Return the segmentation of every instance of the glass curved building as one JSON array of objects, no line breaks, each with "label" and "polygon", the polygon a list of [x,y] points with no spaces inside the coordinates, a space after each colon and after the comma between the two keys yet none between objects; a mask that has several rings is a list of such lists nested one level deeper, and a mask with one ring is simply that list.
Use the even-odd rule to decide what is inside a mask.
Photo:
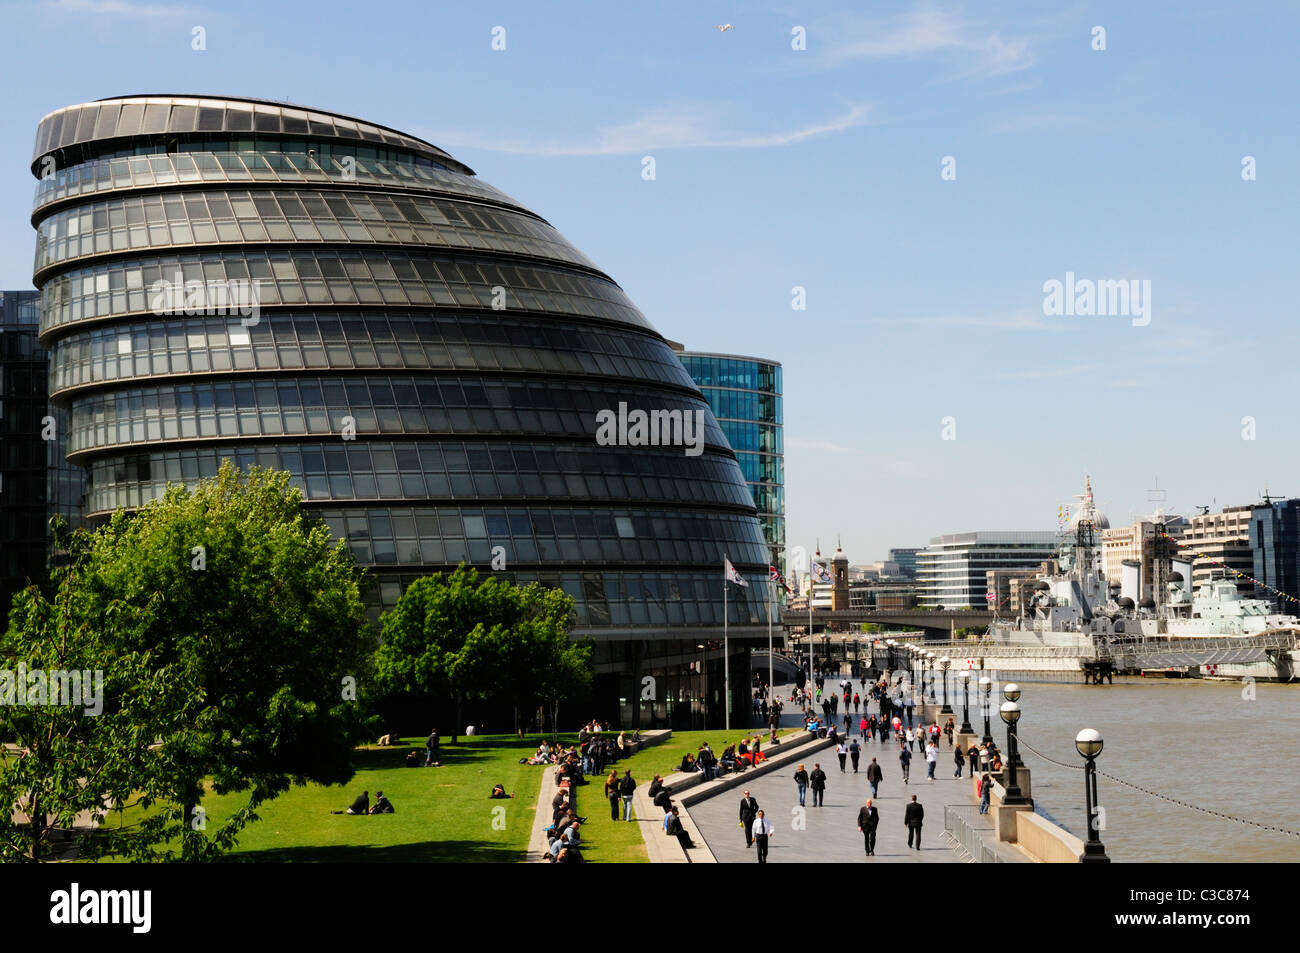
[{"label": "glass curved building", "polygon": [[[630,726],[720,720],[721,653],[710,642],[722,635],[724,553],[754,583],[728,596],[734,672],[748,672],[745,638],[766,638],[766,543],[741,465],[704,399],[663,338],[614,281],[542,219],[436,146],[387,127],[337,114],[249,99],[131,96],[62,108],[39,121],[33,160],[41,343],[51,351],[50,397],[68,413],[67,458],[88,472],[83,515],[92,521],[158,497],[166,485],[213,475],[223,459],[289,470],[313,510],[374,574],[377,605],[391,605],[410,580],[466,561],[488,572],[494,563],[514,580],[560,586],[577,600],[577,632],[597,638],[600,710]],[[604,412],[649,415],[665,438],[651,441],[634,425],[601,435]],[[657,676],[657,696],[642,709],[637,701],[644,674]],[[744,711],[746,679],[733,676],[734,710]],[[701,644],[710,679],[697,678]]]},{"label": "glass curved building", "polygon": [[771,564],[780,567],[784,574],[785,514],[783,456],[782,365],[777,362],[737,355],[682,351],[677,354],[688,373],[703,393],[736,456],[751,491],[771,554]]}]

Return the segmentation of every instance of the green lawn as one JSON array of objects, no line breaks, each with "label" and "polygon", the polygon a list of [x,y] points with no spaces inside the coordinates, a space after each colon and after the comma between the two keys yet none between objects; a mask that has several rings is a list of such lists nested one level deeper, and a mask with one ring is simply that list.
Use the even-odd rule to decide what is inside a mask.
[{"label": "green lawn", "polygon": [[[230,859],[265,862],[354,862],[401,861],[522,862],[534,822],[543,768],[518,764],[519,758],[532,754],[542,736],[489,735],[462,739],[458,745],[441,744],[442,768],[405,768],[404,757],[414,747],[424,759],[424,739],[405,739],[402,747],[382,748],[367,745],[354,751],[355,777],[347,786],[308,785],[294,788],[260,807],[261,819],[245,828]],[[372,803],[381,789],[396,808],[393,815],[358,816],[336,815],[330,811],[344,810],[363,789],[369,791]],[[227,816],[242,802],[238,795],[210,795],[203,801],[210,820]],[[513,800],[492,800],[487,797],[494,783],[503,783]]]},{"label": "green lawn", "polygon": [[[534,825],[550,820],[536,818],[536,800],[545,768],[518,764],[520,758],[531,755],[544,736],[488,735],[462,739],[454,746],[444,740],[441,749],[442,768],[405,768],[404,755],[414,747],[424,759],[423,738],[405,739],[400,747],[365,746],[354,750],[355,777],[347,786],[308,785],[294,788],[260,808],[261,819],[245,828],[229,858],[238,862],[358,862],[395,861],[522,862]],[[601,777],[593,776],[578,791],[578,811],[589,820],[583,827],[583,856],[590,862],[647,862],[641,824],[611,821]],[[738,740],[742,732],[676,731],[669,740],[616,763],[620,774],[629,767],[640,785],[648,785],[654,773],[674,774],[684,751],[695,752],[704,739],[720,754],[726,737]],[[395,806],[396,814],[359,817],[330,812],[344,810],[363,789],[369,792],[372,802],[381,789]],[[211,824],[228,815],[243,802],[239,795],[208,795],[203,802]],[[500,781],[515,798],[495,801],[487,798],[492,786]],[[130,824],[138,814],[111,815],[106,824]],[[784,729],[782,738],[804,733],[799,729]],[[561,735],[562,742],[573,743],[577,736]]]}]

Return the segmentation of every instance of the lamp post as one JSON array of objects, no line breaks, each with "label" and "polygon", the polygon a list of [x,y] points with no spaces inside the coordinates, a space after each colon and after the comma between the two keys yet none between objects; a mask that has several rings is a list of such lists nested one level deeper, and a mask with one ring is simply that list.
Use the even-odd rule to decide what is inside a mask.
[{"label": "lamp post", "polygon": [[929,697],[932,704],[937,702],[933,684],[934,678],[934,670],[936,662],[936,658],[935,653],[931,652],[926,653],[929,666]]},{"label": "lamp post", "polygon": [[891,638],[886,640],[887,650],[887,667],[891,673],[894,669],[894,651],[897,641]]},{"label": "lamp post", "polygon": [[991,735],[990,718],[991,693],[992,683],[991,679],[986,675],[980,678],[978,684],[983,693],[982,706],[984,722],[984,732],[982,741],[986,745],[991,744],[993,740]]},{"label": "lamp post", "polygon": [[943,682],[943,703],[941,711],[941,715],[951,715],[953,712],[948,700],[948,688],[947,673],[951,664],[950,657],[944,656],[939,659],[939,664],[941,669]]},{"label": "lamp post", "polygon": [[1016,685],[1010,684],[1004,687],[1004,695],[1009,699],[1000,706],[1000,715],[1007,725],[1008,747],[1006,792],[1003,804],[1014,805],[1029,803],[1018,786],[1016,732],[1016,726],[1021,714],[1020,708],[1017,702],[1020,692]]},{"label": "lamp post", "polygon": [[969,713],[968,709],[970,673],[968,670],[963,670],[958,673],[958,677],[962,683],[963,691],[963,720],[961,731],[964,735],[973,733],[969,720]]},{"label": "lamp post", "polygon": [[698,692],[698,701],[701,714],[701,730],[707,729],[707,705],[705,693],[704,668],[704,654],[705,646],[702,642],[696,645],[700,653],[700,660],[698,664],[699,687]]},{"label": "lamp post", "polygon": [[1076,735],[1075,747],[1086,760],[1085,771],[1085,790],[1088,833],[1084,855],[1079,862],[1086,863],[1109,863],[1110,859],[1105,852],[1099,836],[1099,818],[1094,818],[1094,813],[1098,812],[1095,759],[1102,752],[1103,742],[1101,734],[1094,729],[1084,729]]},{"label": "lamp post", "polygon": [[[1003,689],[1004,698],[1008,701],[1014,702],[1018,702],[1021,692],[1017,684],[1013,683],[1008,683]],[[1009,747],[1009,755],[1008,760],[1017,770],[1025,767],[1023,760],[1018,756],[1018,746],[1016,747]]]}]

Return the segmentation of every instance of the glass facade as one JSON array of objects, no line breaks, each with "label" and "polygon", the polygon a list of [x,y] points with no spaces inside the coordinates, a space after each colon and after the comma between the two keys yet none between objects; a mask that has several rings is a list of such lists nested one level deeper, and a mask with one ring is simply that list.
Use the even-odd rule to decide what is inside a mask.
[{"label": "glass facade", "polygon": [[683,366],[704,395],[736,456],[751,491],[771,554],[771,562],[784,572],[785,516],[783,454],[782,367],[779,363],[737,356],[680,351],[678,356]]},{"label": "glass facade", "polygon": [[[561,586],[578,602],[576,631],[598,638],[598,671],[606,672],[606,712],[637,702],[623,690],[649,671],[672,681],[677,701],[649,707],[641,721],[686,724],[693,712],[721,703],[676,648],[716,638],[723,619],[722,554],[753,582],[727,598],[735,669],[742,667],[747,635],[765,641],[769,545],[746,482],[762,484],[780,500],[779,366],[767,386],[735,389],[732,426],[720,423],[666,342],[614,281],[540,218],[434,145],[362,120],[261,101],[170,97],[119,98],[63,109],[41,120],[31,169],[37,177],[35,275],[54,412],[66,420],[67,460],[87,473],[84,513],[92,520],[157,499],[169,482],[193,483],[227,460],[288,470],[315,512],[373,573],[375,608],[392,604],[409,581],[466,561],[490,572],[494,556],[510,578]],[[598,414],[621,406],[644,411],[675,411],[699,423],[702,447],[598,440]],[[741,712],[747,679],[733,677]]]},{"label": "glass facade", "polygon": [[917,552],[918,605],[923,608],[959,609],[987,609],[987,574],[989,570],[1036,570],[1042,562],[1056,556],[1059,538],[1056,533],[1048,531],[982,532],[947,535],[933,538],[929,547]]},{"label": "glass facade", "polygon": [[[1253,554],[1253,575],[1260,583],[1294,596],[1300,596],[1300,499],[1291,499],[1256,506],[1252,513],[1249,535],[1249,544]],[[1268,588],[1256,586],[1253,598],[1270,600],[1283,611],[1291,612],[1295,607],[1281,605],[1278,596]]]}]

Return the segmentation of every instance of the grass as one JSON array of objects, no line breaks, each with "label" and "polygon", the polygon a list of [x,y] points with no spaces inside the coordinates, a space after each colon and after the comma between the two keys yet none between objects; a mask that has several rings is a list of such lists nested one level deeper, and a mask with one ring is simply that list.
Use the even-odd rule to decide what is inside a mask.
[{"label": "grass", "polygon": [[[524,860],[533,829],[550,821],[536,816],[536,803],[545,768],[519,764],[519,758],[531,755],[544,736],[488,735],[462,738],[456,746],[443,741],[440,768],[406,768],[404,758],[413,747],[424,760],[424,738],[407,738],[397,747],[362,746],[354,750],[355,777],[345,786],[300,785],[260,807],[260,820],[246,826],[229,858],[236,862],[519,862]],[[600,775],[578,789],[578,811],[589,819],[582,829],[584,859],[598,863],[647,862],[641,823],[612,822]],[[739,740],[741,731],[675,731],[669,740],[614,763],[620,775],[629,768],[640,785],[648,785],[654,774],[674,774],[683,754],[708,740],[717,754],[725,748],[725,739]],[[362,790],[369,791],[372,803],[381,789],[393,804],[397,813],[362,817],[330,813],[344,810]],[[245,801],[239,794],[223,796],[209,793],[202,803],[212,825],[227,817]],[[137,811],[110,816],[107,825],[128,825],[138,819]],[[498,781],[515,798],[491,801],[487,795]],[[778,733],[784,739],[804,732],[790,727]],[[576,735],[561,735],[561,742],[576,743]]]},{"label": "grass", "polygon": [[[440,748],[441,768],[406,768],[404,758],[413,747],[424,757],[424,738],[404,739],[400,747],[365,746],[354,750],[355,777],[345,786],[306,785],[294,788],[260,807],[261,820],[246,826],[229,858],[236,861],[275,862],[295,861],[308,862],[522,862],[534,824],[543,768],[518,764],[519,758],[531,755],[543,736],[488,735],[462,739],[456,746],[444,741]],[[369,791],[372,803],[381,789],[396,808],[393,815],[355,816],[331,814],[345,809],[362,790]],[[243,801],[243,796],[210,794],[203,801],[211,824],[230,815]],[[500,781],[515,798],[491,801],[487,794]]]}]

